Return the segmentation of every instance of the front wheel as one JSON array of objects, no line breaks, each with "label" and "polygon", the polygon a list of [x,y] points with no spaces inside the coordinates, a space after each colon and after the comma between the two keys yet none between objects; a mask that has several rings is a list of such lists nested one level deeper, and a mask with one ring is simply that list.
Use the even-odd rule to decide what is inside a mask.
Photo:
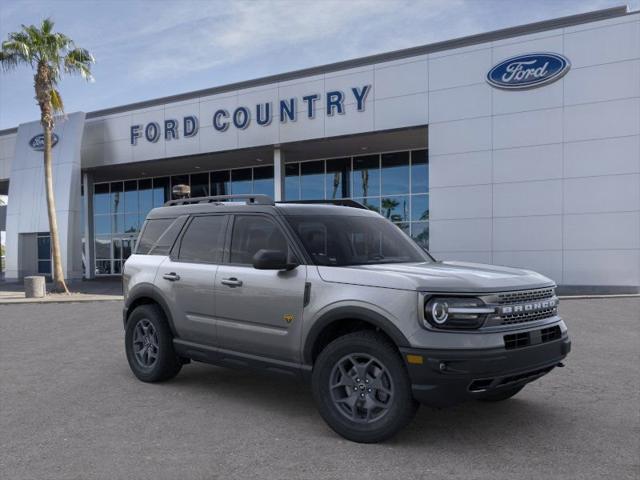
[{"label": "front wheel", "polygon": [[365,331],[349,334],[334,340],[320,354],[315,363],[312,378],[313,395],[320,414],[330,427],[340,435],[355,442],[372,443],[383,441],[393,436],[411,420],[417,411],[418,403],[412,398],[410,381],[405,367],[395,346],[383,336],[374,332]]}]

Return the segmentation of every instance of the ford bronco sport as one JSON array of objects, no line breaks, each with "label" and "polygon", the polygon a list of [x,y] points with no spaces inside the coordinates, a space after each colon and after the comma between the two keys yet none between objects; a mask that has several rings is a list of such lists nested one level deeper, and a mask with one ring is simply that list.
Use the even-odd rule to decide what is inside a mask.
[{"label": "ford bronco sport", "polygon": [[468,263],[435,260],[388,220],[348,199],[331,204],[277,203],[263,195],[196,198],[172,201],[149,212],[134,253],[124,267],[124,317],[126,355],[132,371],[143,382],[170,380],[191,360],[232,367],[243,366],[292,375],[310,381],[317,408],[330,427],[345,438],[359,442],[377,442],[389,438],[410,421],[420,403],[441,407],[469,399],[498,402],[514,396],[527,384],[561,365],[571,346],[563,320],[558,316],[554,282],[532,271]]}]

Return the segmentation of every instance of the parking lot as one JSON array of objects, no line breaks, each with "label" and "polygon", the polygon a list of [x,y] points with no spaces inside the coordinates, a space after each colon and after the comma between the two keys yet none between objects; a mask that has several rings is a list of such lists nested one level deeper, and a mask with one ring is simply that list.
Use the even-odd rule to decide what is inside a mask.
[{"label": "parking lot", "polygon": [[563,301],[560,306],[573,338],[573,349],[563,369],[557,369],[509,401],[498,404],[470,403],[443,410],[422,407],[413,423],[392,441],[377,445],[360,445],[343,440],[331,431],[317,414],[308,387],[288,380],[197,364],[187,365],[173,382],[151,385],[137,381],[130,372],[124,354],[120,302],[35,305],[0,305],[0,477],[7,479],[237,479],[376,478],[385,479],[448,478],[501,479],[514,478],[637,479],[639,475],[640,435],[640,298],[613,298]]}]

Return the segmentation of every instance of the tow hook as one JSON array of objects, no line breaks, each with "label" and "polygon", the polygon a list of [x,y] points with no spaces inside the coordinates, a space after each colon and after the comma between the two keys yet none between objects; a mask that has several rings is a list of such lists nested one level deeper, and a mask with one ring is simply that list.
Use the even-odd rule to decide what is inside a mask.
[{"label": "tow hook", "polygon": [[560,368],[566,367],[565,366],[565,364],[563,362],[559,362],[556,366]]}]

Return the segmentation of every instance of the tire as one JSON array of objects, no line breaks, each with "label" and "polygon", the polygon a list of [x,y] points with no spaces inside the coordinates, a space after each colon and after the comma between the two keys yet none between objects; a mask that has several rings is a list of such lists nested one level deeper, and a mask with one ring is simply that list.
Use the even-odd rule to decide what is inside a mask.
[{"label": "tire", "polygon": [[511,398],[521,391],[524,387],[524,385],[514,387],[501,389],[491,392],[486,393],[479,397],[478,396],[478,400],[484,402],[497,402],[506,400]]},{"label": "tire", "polygon": [[396,347],[383,335],[368,331],[361,331],[340,337],[329,344],[320,354],[315,362],[312,374],[312,387],[314,399],[321,416],[334,431],[348,440],[363,443],[373,443],[387,440],[408,424],[417,411],[418,404],[412,397],[411,384],[405,367]]},{"label": "tire", "polygon": [[145,382],[161,382],[175,377],[181,369],[182,363],[176,354],[173,347],[173,336],[169,328],[162,310],[157,305],[142,305],[135,308],[128,319],[125,331],[125,347],[127,359],[131,370],[138,379]]}]

